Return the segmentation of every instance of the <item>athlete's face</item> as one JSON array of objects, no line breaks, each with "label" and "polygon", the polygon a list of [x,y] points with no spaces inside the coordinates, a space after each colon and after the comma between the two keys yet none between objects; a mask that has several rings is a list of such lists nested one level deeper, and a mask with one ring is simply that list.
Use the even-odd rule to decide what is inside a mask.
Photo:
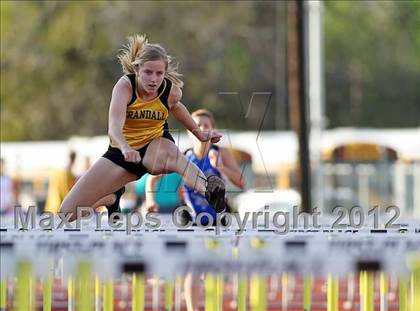
[{"label": "athlete's face", "polygon": [[165,73],[165,63],[159,59],[155,61],[148,61],[143,64],[139,69],[138,73],[139,77],[139,81],[142,89],[148,93],[156,93],[163,81]]},{"label": "athlete's face", "polygon": [[194,117],[193,118],[195,122],[196,122],[198,126],[202,131],[207,132],[214,129],[211,121],[208,117],[204,116],[196,116]]}]

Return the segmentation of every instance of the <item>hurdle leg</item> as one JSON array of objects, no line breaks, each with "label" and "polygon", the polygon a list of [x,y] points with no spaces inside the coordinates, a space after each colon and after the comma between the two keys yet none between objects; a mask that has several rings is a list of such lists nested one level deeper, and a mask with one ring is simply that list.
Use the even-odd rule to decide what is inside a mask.
[{"label": "hurdle leg", "polygon": [[181,297],[183,280],[181,276],[179,275],[177,275],[175,279],[175,290],[174,288],[175,295],[175,299],[174,303],[175,311],[180,311],[181,309]]},{"label": "hurdle leg", "polygon": [[370,272],[366,272],[365,277],[365,311],[374,311],[374,284],[375,274],[376,273],[368,271]]},{"label": "hurdle leg", "polygon": [[380,311],[387,311],[388,309],[388,281],[387,277],[384,272],[381,272],[380,275]]},{"label": "hurdle leg", "polygon": [[281,282],[282,284],[282,311],[286,311],[288,307],[288,274],[286,273],[285,272],[282,276]]},{"label": "hurdle leg", "polygon": [[224,278],[222,274],[218,274],[216,278],[216,284],[217,288],[216,290],[217,302],[218,310],[221,311],[223,310],[223,304],[224,298],[223,294],[224,284]]},{"label": "hurdle leg", "polygon": [[160,290],[159,282],[159,278],[158,276],[154,276],[152,279],[152,310],[154,311],[158,311],[159,307],[159,288]]},{"label": "hurdle leg", "polygon": [[2,277],[0,283],[0,310],[6,310],[7,300],[7,279]]},{"label": "hurdle leg", "polygon": [[417,269],[413,271],[411,275],[410,294],[410,300],[411,310],[420,310],[420,268],[417,268]]},{"label": "hurdle leg", "polygon": [[255,274],[251,276],[250,287],[250,298],[251,310],[254,311],[266,311],[267,309],[267,296],[266,298],[267,293],[266,278]]},{"label": "hurdle leg", "polygon": [[96,274],[95,279],[95,287],[94,291],[95,301],[95,311],[100,311],[101,309],[101,283],[99,278]]},{"label": "hurdle leg", "polygon": [[92,286],[91,268],[90,263],[86,261],[79,262],[77,274],[76,293],[77,300],[76,301],[76,311],[88,311],[93,310],[93,293],[94,289]]},{"label": "hurdle leg", "polygon": [[399,281],[399,310],[402,311],[408,311],[407,306],[408,291],[407,284],[408,283],[406,278],[402,277],[401,277]]},{"label": "hurdle leg", "polygon": [[142,274],[134,273],[132,277],[132,311],[143,311],[144,309],[145,287],[144,279],[144,275]]},{"label": "hurdle leg", "polygon": [[247,293],[247,280],[246,276],[239,276],[238,283],[238,293],[237,297],[238,307],[238,311],[246,311],[247,309],[246,299]]},{"label": "hurdle leg", "polygon": [[51,311],[52,305],[52,276],[48,275],[47,275],[45,279],[43,281],[43,311]]},{"label": "hurdle leg", "polygon": [[204,283],[205,291],[205,311],[217,311],[218,309],[217,296],[217,284],[216,277],[212,274],[207,274],[205,277]]},{"label": "hurdle leg", "polygon": [[173,308],[173,285],[171,281],[170,280],[166,280],[164,285],[165,297],[165,310],[167,311],[171,311]]},{"label": "hurdle leg", "polygon": [[304,276],[303,285],[303,310],[306,311],[310,311],[311,309],[311,294],[312,276],[310,275],[306,275]]},{"label": "hurdle leg", "polygon": [[26,311],[30,310],[30,311],[34,310],[34,301],[32,275],[33,274],[32,267],[29,261],[20,261],[17,265],[17,284],[15,300],[16,311]]},{"label": "hurdle leg", "polygon": [[104,282],[103,287],[103,311],[113,311],[114,309],[114,290],[113,281],[112,279],[108,279]]},{"label": "hurdle leg", "polygon": [[67,280],[67,294],[68,298],[67,309],[69,311],[73,311],[74,309],[74,291],[75,293],[74,285],[74,281],[72,277],[70,275]]},{"label": "hurdle leg", "polygon": [[339,283],[338,278],[332,275],[332,273],[328,273],[327,286],[327,310],[330,311],[338,311],[339,309]]}]

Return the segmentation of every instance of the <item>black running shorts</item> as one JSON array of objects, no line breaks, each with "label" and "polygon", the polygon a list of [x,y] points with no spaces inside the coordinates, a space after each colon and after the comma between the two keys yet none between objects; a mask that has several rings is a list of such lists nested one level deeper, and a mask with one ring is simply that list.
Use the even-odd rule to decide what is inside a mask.
[{"label": "black running shorts", "polygon": [[[150,143],[137,150],[140,153],[141,159],[140,163],[136,163],[125,161],[124,157],[120,149],[110,146],[109,145],[108,150],[101,156],[111,161],[119,166],[124,168],[129,172],[136,175],[138,180],[145,174],[150,172],[144,166],[142,162],[147,149]],[[174,139],[169,132],[165,131],[162,137],[170,140],[175,143]]]}]

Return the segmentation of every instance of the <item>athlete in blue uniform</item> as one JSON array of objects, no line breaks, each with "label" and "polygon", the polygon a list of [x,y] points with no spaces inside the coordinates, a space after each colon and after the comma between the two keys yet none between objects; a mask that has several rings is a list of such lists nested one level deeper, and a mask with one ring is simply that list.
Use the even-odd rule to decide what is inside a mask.
[{"label": "athlete in blue uniform", "polygon": [[[216,218],[216,212],[214,208],[207,201],[203,195],[191,188],[184,184],[184,190],[183,194],[184,200],[187,205],[192,208],[195,215],[196,216],[202,213],[209,213],[212,217],[214,222]],[[221,173],[216,167],[211,164],[210,159],[208,153],[201,157],[194,153],[194,149],[190,148],[184,153],[187,159],[197,165],[204,174],[208,177],[214,175],[221,177]],[[201,219],[201,225],[207,225],[209,221],[208,217],[204,216]],[[214,152],[214,151],[218,153],[219,149],[216,145],[211,145],[209,152]]]},{"label": "athlete in blue uniform", "polygon": [[[237,162],[227,149],[218,147],[210,143],[203,143],[196,139],[191,135],[193,142],[193,148],[187,150],[184,154],[188,160],[196,165],[203,172],[206,177],[213,176],[229,179],[233,184],[242,189],[244,188],[244,182],[241,175],[241,171]],[[184,214],[185,220],[190,220],[192,216],[196,216],[204,212],[209,213],[215,221],[216,217],[216,212],[220,212],[224,210],[215,210],[207,201],[203,195],[189,187],[184,185],[183,197],[185,202],[193,211],[193,215]],[[204,132],[213,131],[215,124],[214,118],[211,113],[203,108],[190,114],[199,127]],[[159,208],[154,195],[156,192],[152,185],[157,185],[157,180],[162,177],[158,176],[149,176],[153,181],[146,183],[146,207],[149,212],[158,212]],[[208,217],[203,216],[201,219],[201,225],[208,225]]]}]

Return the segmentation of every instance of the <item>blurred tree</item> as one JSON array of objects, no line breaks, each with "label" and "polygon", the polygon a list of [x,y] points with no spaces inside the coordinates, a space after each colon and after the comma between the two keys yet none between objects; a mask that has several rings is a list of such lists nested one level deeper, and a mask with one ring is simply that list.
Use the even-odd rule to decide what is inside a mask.
[{"label": "blurred tree", "polygon": [[420,90],[418,86],[420,79],[420,2],[412,1],[401,1],[395,2],[381,1],[375,2],[327,1],[325,11],[325,34],[326,96],[326,109],[329,127],[344,126],[379,127],[397,127],[418,126],[420,113]]},{"label": "blurred tree", "polygon": [[[190,111],[205,106],[213,111],[221,128],[247,130],[266,129],[287,129],[287,113],[285,95],[285,49],[286,5],[275,1],[253,2],[189,2],[159,1],[1,1],[1,141],[65,139],[73,135],[102,135],[107,133],[107,114],[112,87],[123,73],[115,57],[129,34],[146,33],[152,42],[161,43],[178,61],[186,83],[183,101]],[[340,2],[326,2],[325,15],[325,37],[326,99],[329,127],[342,126],[418,126],[419,102],[420,45],[418,21],[420,17],[418,2]],[[245,114],[254,91],[272,93],[270,105],[266,111],[268,95],[255,96],[247,118]],[[223,95],[223,92],[236,92],[239,96]],[[171,127],[179,126],[172,120]]]}]

